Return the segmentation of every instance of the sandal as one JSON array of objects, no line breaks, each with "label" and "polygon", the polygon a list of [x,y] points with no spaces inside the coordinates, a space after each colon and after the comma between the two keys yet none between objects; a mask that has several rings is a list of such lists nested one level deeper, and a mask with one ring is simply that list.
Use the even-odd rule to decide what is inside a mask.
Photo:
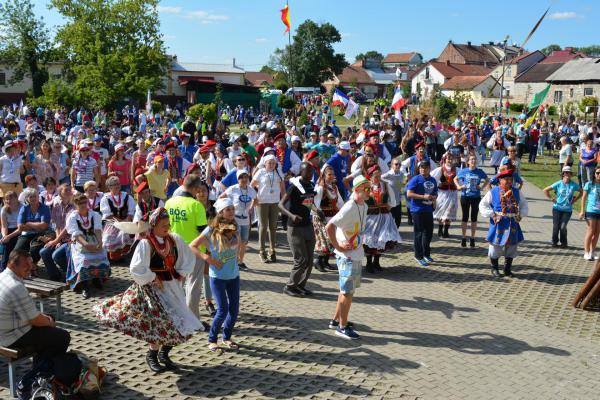
[{"label": "sandal", "polygon": [[223,351],[219,346],[217,343],[210,342],[208,345],[209,352],[210,351],[214,353],[222,353]]},{"label": "sandal", "polygon": [[234,342],[230,340],[226,340],[228,341],[222,341],[221,346],[226,349],[231,350],[237,350],[239,349],[239,345]]}]

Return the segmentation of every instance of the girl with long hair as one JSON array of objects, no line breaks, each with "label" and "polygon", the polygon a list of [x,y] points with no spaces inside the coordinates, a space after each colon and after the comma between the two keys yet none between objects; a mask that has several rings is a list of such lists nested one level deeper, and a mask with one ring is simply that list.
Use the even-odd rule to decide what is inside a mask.
[{"label": "girl with long hair", "polygon": [[[235,221],[235,209],[232,201],[228,198],[220,198],[215,202],[216,217],[211,220],[207,228],[195,239],[188,245],[192,251],[209,265],[210,285],[217,304],[217,312],[213,319],[208,338],[208,347],[210,351],[219,352],[223,348],[233,350],[238,349],[238,344],[231,340],[239,310],[240,286],[238,260],[240,237],[237,225]],[[223,326],[222,342],[219,346],[217,342],[219,332]],[[209,251],[205,253],[199,251],[198,246],[205,246]]]}]

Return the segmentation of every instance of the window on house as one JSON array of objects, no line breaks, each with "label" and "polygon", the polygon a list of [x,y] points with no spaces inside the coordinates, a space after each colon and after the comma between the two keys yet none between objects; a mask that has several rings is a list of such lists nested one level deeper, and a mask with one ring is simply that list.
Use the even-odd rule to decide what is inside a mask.
[{"label": "window on house", "polygon": [[429,67],[426,67],[425,72],[425,79],[430,79],[430,72]]},{"label": "window on house", "polygon": [[512,67],[510,66],[508,66],[506,70],[506,77],[511,77],[512,75]]},{"label": "window on house", "polygon": [[562,91],[555,91],[554,94],[554,103],[561,103],[562,101]]},{"label": "window on house", "polygon": [[569,97],[572,98],[574,97],[574,90],[575,89],[571,88],[569,90]]},{"label": "window on house", "polygon": [[593,88],[584,88],[584,96],[593,96]]},{"label": "window on house", "polygon": [[6,85],[6,74],[2,72],[1,74],[0,72],[0,85]]}]

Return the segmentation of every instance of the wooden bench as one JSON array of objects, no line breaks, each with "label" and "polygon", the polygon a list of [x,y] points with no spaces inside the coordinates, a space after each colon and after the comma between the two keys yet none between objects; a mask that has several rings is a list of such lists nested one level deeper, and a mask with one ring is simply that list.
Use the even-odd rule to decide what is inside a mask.
[{"label": "wooden bench", "polygon": [[21,360],[25,359],[29,359],[33,354],[33,349],[21,349],[5,347],[0,347],[0,355],[6,359],[7,359],[9,370],[9,386],[10,392],[13,397],[17,397],[16,392],[16,388],[17,382],[15,381],[16,377],[16,363]]},{"label": "wooden bench", "polygon": [[57,321],[60,319],[62,311],[61,298],[62,293],[68,286],[68,284],[39,278],[29,278],[24,280],[24,284],[29,292],[39,299],[40,311],[44,313],[44,305],[43,300],[50,297],[56,297],[56,313],[55,320]]}]

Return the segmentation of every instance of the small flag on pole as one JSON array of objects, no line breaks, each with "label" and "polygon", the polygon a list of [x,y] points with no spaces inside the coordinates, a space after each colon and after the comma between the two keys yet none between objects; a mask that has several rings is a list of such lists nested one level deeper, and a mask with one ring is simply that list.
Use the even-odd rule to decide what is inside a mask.
[{"label": "small flag on pole", "polygon": [[394,93],[394,95],[392,101],[392,107],[396,110],[400,110],[404,107],[405,103],[405,100],[402,95],[401,88],[397,87]]},{"label": "small flag on pole", "polygon": [[348,99],[348,102],[344,116],[346,119],[350,119],[351,118],[353,114],[357,112],[360,106],[351,99]]},{"label": "small flag on pole", "polygon": [[345,106],[349,103],[349,99],[346,94],[345,94],[338,89],[336,88],[333,95],[332,101],[332,105],[334,106],[338,105]]},{"label": "small flag on pole", "polygon": [[279,10],[281,11],[281,19],[283,23],[286,27],[285,33],[289,32],[291,26],[289,12],[289,7],[287,4],[283,9]]}]

